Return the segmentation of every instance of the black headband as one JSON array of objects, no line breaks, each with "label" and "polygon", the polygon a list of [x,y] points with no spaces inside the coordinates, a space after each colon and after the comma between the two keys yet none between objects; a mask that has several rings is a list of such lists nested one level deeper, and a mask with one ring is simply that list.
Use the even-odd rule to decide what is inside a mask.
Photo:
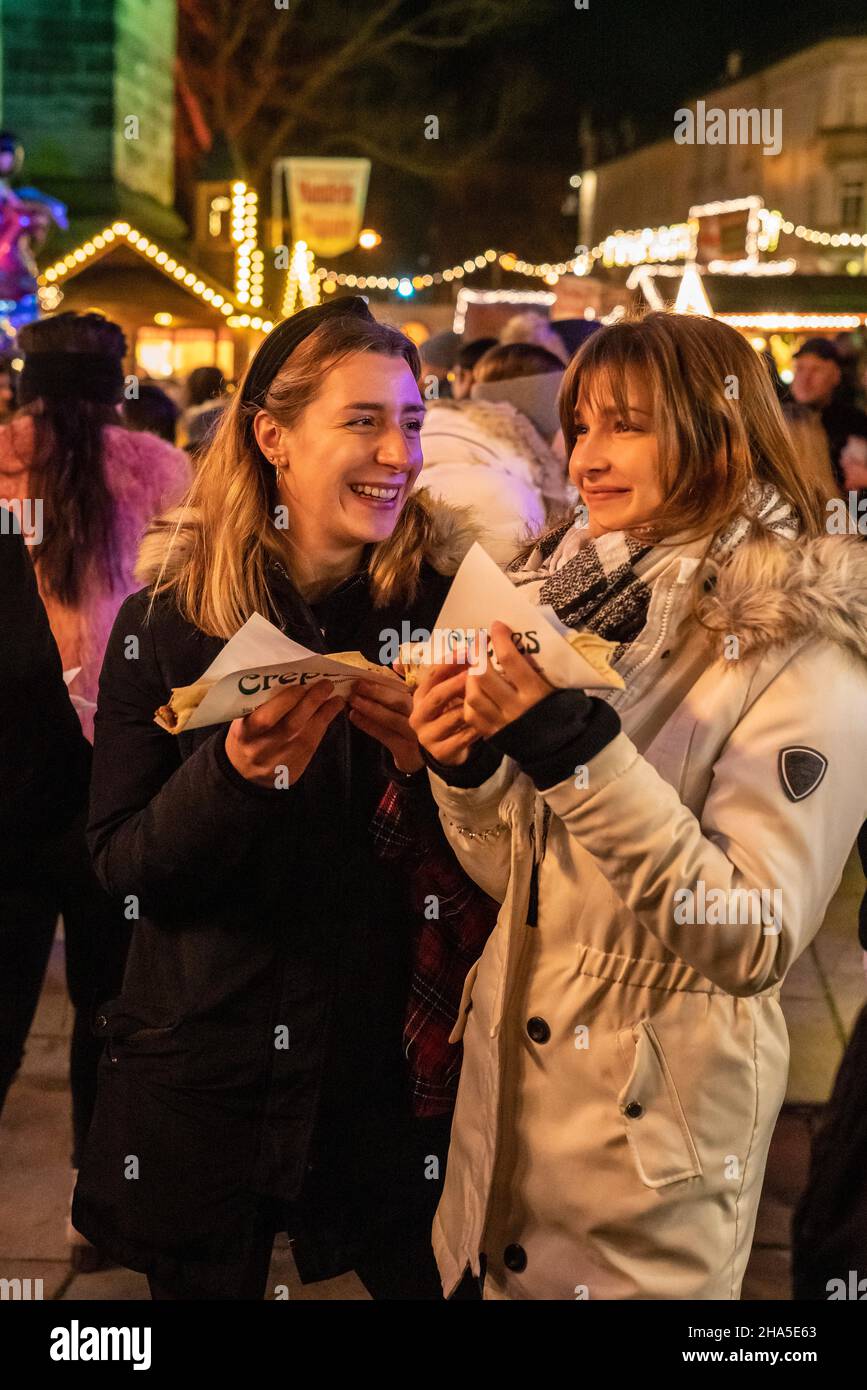
[{"label": "black headband", "polygon": [[299,344],[318,328],[325,320],[340,316],[353,316],[375,323],[365,300],[360,296],[344,296],[327,303],[306,308],[279,323],[261,343],[246,373],[241,388],[241,399],[246,404],[263,407],[270,386],[283,364]]},{"label": "black headband", "polygon": [[26,355],[18,387],[18,399],[21,404],[26,404],[38,398],[71,399],[76,398],[102,404],[117,404],[122,399],[124,381],[122,361],[117,355],[88,352],[58,351],[31,352]]}]

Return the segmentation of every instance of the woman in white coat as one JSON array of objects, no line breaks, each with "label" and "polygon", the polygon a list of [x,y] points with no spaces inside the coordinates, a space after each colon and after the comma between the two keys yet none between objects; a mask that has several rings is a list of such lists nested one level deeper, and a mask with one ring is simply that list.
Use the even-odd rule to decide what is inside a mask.
[{"label": "woman in white coat", "polygon": [[582,349],[565,378],[560,407],[573,480],[588,507],[589,523],[559,527],[511,566],[511,578],[568,624],[612,638],[625,689],[589,699],[580,689],[553,690],[497,623],[491,634],[502,672],[435,667],[419,685],[411,721],[425,750],[443,824],[461,861],[481,886],[502,902],[497,926],[467,983],[454,1041],[464,1038],[464,1061],[444,1192],[434,1225],[434,1247],[447,1295],[468,1269],[483,1274],[486,1299],[737,1299],[748,1259],[768,1147],[786,1085],[789,1044],[778,996],[785,973],[817,932],[867,808],[867,553],[857,538],[825,533],[826,499],[799,471],[763,364],[739,334],[713,320],[655,314],[601,330]]}]

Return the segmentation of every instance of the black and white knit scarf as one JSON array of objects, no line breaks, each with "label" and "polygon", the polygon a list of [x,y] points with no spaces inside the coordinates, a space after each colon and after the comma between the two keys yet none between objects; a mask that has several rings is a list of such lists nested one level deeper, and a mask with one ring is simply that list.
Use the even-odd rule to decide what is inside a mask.
[{"label": "black and white knit scarf", "polygon": [[[549,571],[538,593],[539,605],[551,605],[562,622],[575,629],[588,629],[619,645],[613,659],[618,659],[644,628],[652,591],[634,571],[634,565],[652,549],[649,543],[642,544],[622,531],[594,539],[588,538],[580,550],[558,569]],[[541,539],[533,559],[542,561],[539,568],[543,570],[574,523],[570,522]],[[528,572],[514,561],[508,571],[517,587],[539,578],[539,571]]]},{"label": "black and white knit scarf", "polygon": [[[645,627],[652,589],[635,571],[635,566],[654,548],[623,532],[611,532],[595,539],[587,536],[579,550],[557,568],[554,558],[563,540],[577,523],[572,520],[541,539],[529,560],[514,560],[506,569],[516,587],[544,578],[538,594],[538,605],[550,605],[564,624],[575,629],[585,628],[618,644],[612,660],[615,664]],[[790,539],[798,534],[798,522],[792,506],[781,499],[774,486],[753,484],[743,514],[736,516],[714,539],[707,556],[719,566],[747,536],[752,526],[758,523],[765,530]]]}]

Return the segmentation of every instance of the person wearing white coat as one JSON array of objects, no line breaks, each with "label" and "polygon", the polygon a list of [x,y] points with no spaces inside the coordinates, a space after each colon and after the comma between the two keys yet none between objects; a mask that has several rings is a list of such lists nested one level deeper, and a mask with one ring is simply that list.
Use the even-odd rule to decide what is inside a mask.
[{"label": "person wearing white coat", "polygon": [[451,505],[471,507],[484,549],[502,566],[510,562],[527,539],[574,509],[577,498],[568,484],[565,462],[550,445],[559,428],[556,403],[563,365],[546,350],[524,343],[491,348],[476,363],[470,399],[437,401],[430,405],[422,427],[423,473],[417,484]]},{"label": "person wearing white coat", "polygon": [[[490,1299],[737,1299],[748,1260],[768,1148],[786,1085],[789,1046],[778,994],[786,972],[817,932],[867,809],[867,556],[857,538],[824,534],[825,499],[800,478],[778,408],[751,348],[732,330],[712,320],[653,314],[602,330],[582,349],[563,386],[562,413],[572,476],[588,507],[589,523],[561,527],[516,562],[509,575],[534,602],[550,602],[563,622],[611,637],[625,688],[589,698],[580,690],[554,690],[496,623],[491,634],[501,670],[434,667],[419,685],[411,721],[423,746],[443,825],[463,866],[502,905],[496,928],[468,979],[453,1041],[463,1040],[464,1059],[444,1191],[434,1224],[434,1246],[446,1296],[470,1269]],[[724,394],[732,374],[740,381],[740,401]]]}]

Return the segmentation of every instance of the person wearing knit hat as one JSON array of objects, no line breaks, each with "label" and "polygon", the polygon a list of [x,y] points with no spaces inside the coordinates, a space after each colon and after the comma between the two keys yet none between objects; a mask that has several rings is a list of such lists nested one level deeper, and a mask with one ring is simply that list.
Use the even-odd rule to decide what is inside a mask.
[{"label": "person wearing knit hat", "polygon": [[[263,340],[200,458],[194,482],[180,506],[158,519],[144,540],[138,565],[143,588],[120,610],[101,675],[89,836],[96,872],[109,892],[140,904],[122,994],[101,1009],[96,1028],[106,1044],[96,1108],[72,1209],[75,1226],[121,1263],[146,1273],[156,1299],[260,1299],[266,1294],[274,1233],[288,1232],[302,1282],[355,1270],[373,1298],[440,1298],[430,1247],[430,1227],[443,1176],[457,1069],[446,1040],[457,1016],[464,976],[494,922],[497,908],[465,879],[442,834],[409,715],[413,701],[401,682],[370,684],[361,677],[339,695],[329,680],[277,686],[272,698],[242,719],[171,735],[153,722],[172,688],[193,684],[245,622],[258,613],[313,653],[356,652],[372,665],[391,665],[402,630],[433,627],[453,574],[476,535],[461,515],[413,490],[422,462],[418,355],[409,338],[375,321],[363,298],[351,296],[306,309],[280,324]],[[449,925],[457,953],[448,972],[420,976],[410,946],[424,936],[441,968],[449,954],[422,915],[431,880],[451,883],[463,907],[486,906]],[[123,1155],[137,1155],[137,1181],[129,1182]]]}]

